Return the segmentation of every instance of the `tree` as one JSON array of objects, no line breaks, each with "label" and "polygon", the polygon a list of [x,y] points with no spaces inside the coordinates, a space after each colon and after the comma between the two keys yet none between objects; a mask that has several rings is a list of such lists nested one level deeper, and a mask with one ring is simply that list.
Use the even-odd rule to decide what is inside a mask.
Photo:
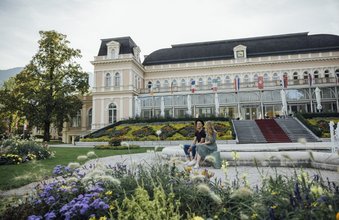
[{"label": "tree", "polygon": [[19,132],[13,128],[17,127],[20,122],[20,116],[21,108],[20,101],[18,95],[14,90],[15,86],[15,79],[16,78],[12,77],[5,81],[4,83],[0,88],[0,134],[4,133],[7,131],[11,133],[15,132]]},{"label": "tree", "polygon": [[50,127],[52,123],[61,129],[63,122],[67,121],[77,113],[82,107],[82,102],[79,96],[87,92],[89,87],[88,82],[88,74],[82,71],[80,65],[76,63],[75,59],[80,58],[81,54],[80,50],[70,48],[66,36],[55,31],[40,31],[41,38],[39,41],[39,49],[30,62],[15,78],[15,94],[18,94],[17,100],[20,100],[20,111],[25,116],[31,125],[43,127],[44,133],[44,141],[50,141]]}]

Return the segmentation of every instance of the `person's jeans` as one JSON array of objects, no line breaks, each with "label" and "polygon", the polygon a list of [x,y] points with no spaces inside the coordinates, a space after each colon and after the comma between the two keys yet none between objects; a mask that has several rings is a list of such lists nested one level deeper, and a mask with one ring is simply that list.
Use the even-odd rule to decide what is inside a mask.
[{"label": "person's jeans", "polygon": [[[190,157],[190,152],[188,150],[190,147],[190,145],[186,144],[184,146],[184,151],[186,156],[189,157]],[[194,144],[192,147],[192,157],[194,158],[196,154],[196,147]]]}]

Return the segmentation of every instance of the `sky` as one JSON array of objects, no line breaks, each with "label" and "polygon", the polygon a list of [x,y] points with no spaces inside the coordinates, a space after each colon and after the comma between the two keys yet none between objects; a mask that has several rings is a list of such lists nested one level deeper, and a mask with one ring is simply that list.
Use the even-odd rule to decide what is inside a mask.
[{"label": "sky", "polygon": [[98,53],[101,39],[127,36],[131,37],[140,48],[142,57],[162,48],[168,48],[176,44],[211,41],[293,33],[306,32],[310,34],[332,34],[339,35],[339,0],[281,0],[277,1],[271,0],[0,0],[0,70],[16,67],[25,67],[38,50],[39,31],[53,30],[66,35],[71,47],[81,50],[82,58],[76,61],[82,66],[84,71],[93,72],[93,67],[90,63]]}]

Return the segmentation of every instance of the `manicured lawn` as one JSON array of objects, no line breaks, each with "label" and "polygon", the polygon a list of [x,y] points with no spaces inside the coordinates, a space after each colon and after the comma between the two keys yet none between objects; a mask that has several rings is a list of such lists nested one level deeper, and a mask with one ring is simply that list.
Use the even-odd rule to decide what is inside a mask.
[{"label": "manicured lawn", "polygon": [[[57,165],[66,165],[70,162],[80,162],[76,160],[79,155],[86,155],[90,151],[94,151],[98,157],[106,157],[115,155],[128,154],[128,150],[97,150],[89,148],[83,148],[79,147],[73,148],[61,148],[57,147],[50,150],[55,151],[55,157],[50,159],[29,162],[18,165],[0,165],[0,190],[7,190],[20,187],[30,183],[42,180],[47,178],[51,176],[53,168]],[[137,149],[134,149],[129,152],[133,153],[142,153],[155,148],[141,148]]]}]

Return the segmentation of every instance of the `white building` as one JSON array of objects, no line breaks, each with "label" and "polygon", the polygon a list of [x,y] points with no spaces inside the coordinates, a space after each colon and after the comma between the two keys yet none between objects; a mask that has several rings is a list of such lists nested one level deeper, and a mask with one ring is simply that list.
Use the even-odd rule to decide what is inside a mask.
[{"label": "white building", "polygon": [[[134,41],[129,37],[102,39],[98,55],[94,57],[94,84],[92,101],[92,109],[87,109],[84,113],[91,112],[92,131],[123,119],[132,118],[139,114],[143,118],[159,117],[162,113],[166,117],[184,117],[188,112],[194,116],[219,114],[226,117],[248,119],[254,119],[274,116],[281,113],[282,108],[280,90],[285,89],[288,113],[297,112],[318,112],[315,91],[316,87],[320,88],[322,112],[339,112],[338,94],[339,62],[339,36],[326,34],[310,35],[306,33],[291,34],[206,42],[174,45],[170,48],[156,50],[146,57],[142,63],[140,59],[140,49]],[[235,82],[239,77],[239,90],[235,89]],[[161,110],[161,100],[165,101]],[[258,84],[263,85],[262,89],[258,88]],[[282,81],[287,85],[283,88]],[[191,100],[190,106],[186,101]],[[217,93],[217,101],[214,94]],[[189,112],[188,106],[192,107]]]}]

